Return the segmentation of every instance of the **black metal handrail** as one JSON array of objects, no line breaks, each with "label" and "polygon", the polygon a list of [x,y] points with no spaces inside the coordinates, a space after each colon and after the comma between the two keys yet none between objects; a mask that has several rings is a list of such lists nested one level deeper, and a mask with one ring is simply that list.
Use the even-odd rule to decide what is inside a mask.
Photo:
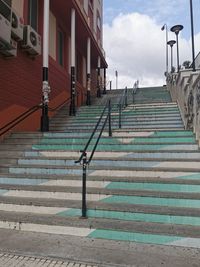
[{"label": "black metal handrail", "polygon": [[[81,163],[81,161],[83,166],[82,185],[82,218],[86,218],[87,216],[87,210],[86,195],[86,191],[87,167],[90,163],[91,162],[95,152],[100,139],[105,127],[107,123],[108,120],[109,122],[109,134],[110,138],[112,136],[111,119],[111,100],[109,99],[105,106],[99,119],[88,141],[83,150],[79,151],[82,153],[78,160],[74,162],[77,163]],[[100,132],[92,150],[90,156],[88,160],[87,158],[87,150],[99,126],[102,120],[103,122],[103,124],[100,130]],[[105,118],[104,116],[106,112],[107,110],[107,115]],[[104,117],[104,122],[103,120]]]},{"label": "black metal handrail", "polygon": [[[42,103],[34,106],[22,113],[11,121],[7,123],[7,124],[0,128],[0,136],[4,135],[7,132],[13,128],[24,120],[31,115],[37,111],[42,108]],[[57,106],[53,108],[49,107],[50,112],[51,111],[55,111],[59,109],[64,105],[70,101],[71,99],[71,97],[70,97]]]},{"label": "black metal handrail", "polygon": [[126,108],[128,104],[128,92],[127,87],[126,87],[123,92],[118,104],[119,112],[119,127],[121,130],[122,122],[122,110],[125,106]]},{"label": "black metal handrail", "polygon": [[11,121],[9,122],[1,128],[0,129],[0,136],[2,136],[3,135],[14,127],[21,122],[31,115],[42,107],[42,104],[39,104],[34,106],[28,110],[24,112],[17,117]]}]

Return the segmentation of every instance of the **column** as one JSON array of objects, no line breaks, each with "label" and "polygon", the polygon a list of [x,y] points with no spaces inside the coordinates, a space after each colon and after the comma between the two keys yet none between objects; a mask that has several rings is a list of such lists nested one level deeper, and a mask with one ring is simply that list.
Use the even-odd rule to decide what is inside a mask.
[{"label": "column", "polygon": [[91,93],[90,95],[91,91],[91,40],[89,37],[87,40],[87,94],[86,105],[91,105]]},{"label": "column", "polygon": [[100,57],[98,57],[98,61],[97,76],[97,97],[99,97],[100,99],[101,95],[101,72],[100,74],[101,66],[101,61]]},{"label": "column", "polygon": [[48,80],[48,76],[49,61],[48,63],[49,57],[49,0],[44,0],[44,7],[43,26],[43,70],[42,68],[43,76],[42,96],[42,107],[41,126],[41,130],[42,132],[49,131],[49,125],[48,108],[49,98],[50,88]]},{"label": "column", "polygon": [[71,95],[70,112],[70,116],[75,116],[76,114],[76,106],[75,102],[76,94],[76,79],[75,75],[76,71],[75,64],[75,29],[75,11],[73,8],[71,11]]}]

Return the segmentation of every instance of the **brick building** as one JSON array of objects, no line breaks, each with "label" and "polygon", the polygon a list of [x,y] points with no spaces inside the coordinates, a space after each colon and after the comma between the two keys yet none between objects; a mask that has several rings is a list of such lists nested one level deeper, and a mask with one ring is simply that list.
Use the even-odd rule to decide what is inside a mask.
[{"label": "brick building", "polygon": [[[49,107],[55,107],[71,96],[71,77],[72,61],[74,56],[75,80],[75,88],[76,92],[75,96],[76,106],[83,104],[88,101],[87,96],[97,95],[98,91],[96,87],[100,86],[100,81],[105,80],[105,71],[107,64],[105,60],[105,55],[102,46],[102,10],[103,0],[49,0],[49,5],[49,67],[48,77],[51,90],[49,96]],[[34,106],[40,104],[43,98],[42,89],[43,77],[42,73],[43,67],[43,55],[44,3],[47,0],[0,0],[0,105],[0,128],[17,116]],[[40,124],[41,110],[38,110],[14,128],[24,130],[34,130],[40,128]],[[49,111],[49,116],[53,116],[53,112]]]}]

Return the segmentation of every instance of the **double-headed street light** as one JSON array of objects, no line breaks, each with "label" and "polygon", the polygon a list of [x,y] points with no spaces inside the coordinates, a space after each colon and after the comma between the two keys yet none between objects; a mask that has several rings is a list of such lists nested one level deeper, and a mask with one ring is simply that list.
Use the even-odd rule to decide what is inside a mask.
[{"label": "double-headed street light", "polygon": [[179,49],[178,36],[180,31],[184,28],[183,25],[176,25],[172,27],[171,30],[173,32],[176,34],[176,38],[177,48],[177,72],[179,72],[179,67],[180,69],[179,64]]},{"label": "double-headed street light", "polygon": [[167,46],[168,44],[171,48],[171,72],[173,72],[173,45],[177,43],[176,42],[175,40],[171,40],[167,42]]}]

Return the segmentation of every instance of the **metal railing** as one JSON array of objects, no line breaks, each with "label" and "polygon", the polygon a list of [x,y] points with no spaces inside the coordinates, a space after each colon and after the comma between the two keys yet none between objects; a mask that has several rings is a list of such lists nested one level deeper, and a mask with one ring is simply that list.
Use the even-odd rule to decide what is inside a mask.
[{"label": "metal railing", "polygon": [[[82,151],[79,151],[82,153],[78,160],[74,162],[77,163],[82,163],[82,168],[83,172],[82,177],[82,218],[86,218],[87,216],[87,210],[86,195],[86,191],[87,171],[87,167],[90,163],[91,162],[102,134],[107,123],[108,122],[109,123],[108,127],[109,137],[113,136],[112,135],[111,118],[111,100],[109,99],[105,106],[101,115],[87,143]],[[100,131],[97,139],[91,152],[89,159],[87,159],[87,150],[94,136],[98,129],[101,122],[103,122],[102,126],[100,129]]]},{"label": "metal railing", "polygon": [[127,87],[126,87],[123,92],[118,104],[119,114],[119,126],[120,130],[122,126],[122,111],[126,106],[127,108],[128,102],[128,91]]},{"label": "metal railing", "polygon": [[[37,111],[42,108],[42,103],[37,105],[36,105],[32,107],[15,118],[2,127],[0,129],[0,136],[2,136],[10,130],[14,128],[17,125],[23,121],[31,115]],[[70,97],[57,106],[53,108],[49,107],[49,111],[54,111],[59,110],[59,109],[70,101],[71,97]]]}]

